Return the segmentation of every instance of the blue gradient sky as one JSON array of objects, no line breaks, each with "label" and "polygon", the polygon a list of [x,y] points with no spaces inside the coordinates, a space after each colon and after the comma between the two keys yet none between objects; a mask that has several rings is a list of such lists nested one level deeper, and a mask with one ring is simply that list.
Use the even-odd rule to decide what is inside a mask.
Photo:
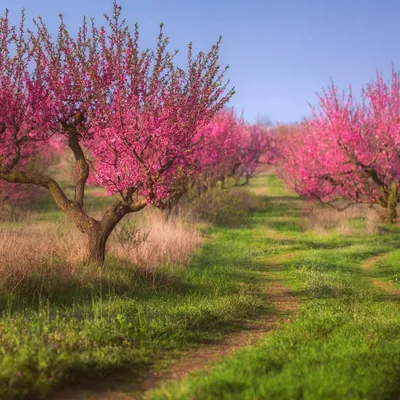
[{"label": "blue gradient sky", "polygon": [[[308,103],[316,103],[316,93],[329,83],[331,77],[338,86],[344,88],[351,84],[357,92],[361,85],[373,78],[377,69],[389,75],[392,62],[400,70],[400,1],[392,0],[206,0],[199,1],[182,0],[119,0],[130,23],[139,22],[143,47],[154,45],[159,22],[165,22],[165,33],[170,37],[171,47],[181,49],[183,61],[187,43],[193,40],[196,50],[207,49],[217,40],[219,34],[223,36],[221,63],[230,65],[228,76],[236,89],[236,94],[231,103],[238,111],[244,110],[244,117],[252,122],[258,117],[267,117],[274,122],[292,122],[310,114]],[[84,14],[102,20],[102,12],[111,12],[112,0],[0,0],[0,8],[10,8],[13,20],[17,21],[20,9],[25,7],[29,18],[41,14],[52,30],[56,29],[58,12],[62,12],[71,27],[76,27]]]}]

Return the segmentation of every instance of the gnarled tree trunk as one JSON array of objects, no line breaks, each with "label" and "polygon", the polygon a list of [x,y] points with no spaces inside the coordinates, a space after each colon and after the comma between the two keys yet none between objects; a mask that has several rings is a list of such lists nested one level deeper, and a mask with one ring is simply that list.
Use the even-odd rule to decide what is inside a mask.
[{"label": "gnarled tree trunk", "polygon": [[68,135],[69,139],[68,144],[74,155],[79,176],[76,182],[74,200],[68,198],[60,186],[52,177],[36,172],[23,171],[17,168],[13,164],[10,168],[0,164],[0,179],[4,180],[11,183],[17,183],[35,185],[47,189],[54,199],[59,209],[69,217],[80,231],[88,236],[88,261],[96,264],[103,265],[105,260],[105,253],[107,240],[115,227],[126,214],[142,210],[147,204],[146,200],[138,198],[137,194],[134,200],[133,196],[136,192],[136,188],[132,187],[127,190],[126,194],[121,193],[121,198],[113,203],[105,212],[101,220],[99,221],[89,216],[84,209],[84,203],[85,187],[89,174],[89,166],[84,153],[79,143],[79,137],[77,127],[83,115],[79,113],[76,115],[77,121],[70,124],[62,123],[63,128]]},{"label": "gnarled tree trunk", "polygon": [[89,216],[85,211],[83,207],[83,190],[77,190],[78,194],[74,200],[69,200],[61,188],[55,180],[48,176],[37,173],[26,172],[16,169],[9,169],[0,165],[0,178],[9,182],[30,184],[40,186],[48,190],[53,197],[59,209],[65,213],[74,223],[79,230],[88,236],[88,261],[101,265],[104,264],[106,244],[109,237],[115,227],[126,214],[142,210],[148,203],[143,199],[133,199],[134,189],[130,189],[124,197],[114,202],[105,212],[101,220],[99,221]]}]

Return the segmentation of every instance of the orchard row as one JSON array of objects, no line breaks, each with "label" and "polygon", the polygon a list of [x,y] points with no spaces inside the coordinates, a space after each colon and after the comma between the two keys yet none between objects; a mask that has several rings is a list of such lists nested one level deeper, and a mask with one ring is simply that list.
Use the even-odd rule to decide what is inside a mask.
[{"label": "orchard row", "polygon": [[[400,182],[400,86],[398,73],[393,72],[392,81],[386,82],[380,75],[364,88],[362,98],[357,100],[348,92],[341,93],[333,85],[322,95],[312,118],[298,125],[274,127],[247,123],[226,107],[234,92],[225,80],[226,68],[221,68],[218,61],[221,39],[208,51],[193,55],[192,44],[188,46],[187,63],[184,70],[175,64],[176,52],[168,52],[168,40],[161,25],[155,49],[140,49],[138,26],[130,27],[121,14],[121,7],[114,3],[113,15],[105,17],[105,26],[85,19],[76,35],[72,35],[61,16],[57,37],[53,38],[41,18],[35,20],[33,29],[26,28],[23,14],[19,26],[12,26],[7,12],[0,20],[0,187],[2,201],[31,201],[40,187],[49,191],[57,205],[88,238],[88,250],[91,261],[103,263],[107,239],[115,227],[126,214],[139,211],[151,204],[167,210],[173,208],[189,188],[204,191],[204,181],[213,185],[228,180],[237,184],[245,184],[258,169],[259,165],[276,163],[281,176],[299,193],[341,209],[355,203],[381,204],[387,211],[387,219],[394,222],[397,217],[398,189]],[[116,200],[97,221],[85,211],[85,187],[95,184],[101,186]],[[70,199],[49,171],[68,150],[74,157],[75,194]]]}]

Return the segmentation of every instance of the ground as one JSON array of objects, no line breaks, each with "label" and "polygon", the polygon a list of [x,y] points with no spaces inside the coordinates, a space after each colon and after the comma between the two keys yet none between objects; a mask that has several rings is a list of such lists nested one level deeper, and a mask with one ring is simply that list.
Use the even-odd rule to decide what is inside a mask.
[{"label": "ground", "polygon": [[204,231],[206,241],[187,268],[162,268],[157,278],[169,284],[156,286],[144,276],[137,275],[130,281],[126,271],[115,261],[109,263],[108,289],[98,293],[98,289],[76,287],[70,296],[58,294],[37,304],[23,300],[21,308],[12,303],[9,296],[2,299],[3,315],[0,325],[2,358],[0,362],[0,397],[6,399],[45,397],[64,399],[141,399],[395,399],[399,398],[400,348],[399,278],[400,274],[399,228],[380,225],[370,233],[363,217],[352,218],[345,233],[336,227],[322,230],[310,229],[307,223],[309,202],[285,190],[275,175],[257,176],[248,190],[257,198],[250,212],[226,215]]}]

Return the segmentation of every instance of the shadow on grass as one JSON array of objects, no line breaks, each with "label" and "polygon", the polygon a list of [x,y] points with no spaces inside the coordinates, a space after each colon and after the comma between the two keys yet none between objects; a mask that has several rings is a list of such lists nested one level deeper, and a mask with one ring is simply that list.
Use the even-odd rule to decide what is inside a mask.
[{"label": "shadow on grass", "polygon": [[[36,310],[38,302],[48,301],[59,309],[67,308],[76,303],[90,303],[100,298],[107,299],[110,294],[125,299],[152,304],[156,313],[166,312],[161,307],[163,303],[181,306],[191,299],[190,307],[179,309],[179,314],[161,315],[174,323],[182,320],[184,326],[175,338],[175,327],[164,330],[150,327],[144,334],[173,336],[180,346],[172,345],[161,337],[157,347],[153,347],[137,362],[130,360],[128,369],[125,365],[99,367],[83,360],[71,365],[65,375],[73,378],[61,381],[63,386],[74,382],[76,390],[85,391],[104,392],[109,388],[129,393],[136,390],[140,377],[147,375],[152,364],[149,360],[172,357],[175,350],[203,344],[218,343],[222,334],[246,329],[245,321],[278,313],[270,308],[268,293],[251,293],[253,303],[242,305],[244,310],[237,310],[227,317],[212,309],[197,309],[199,302],[217,297],[231,296],[233,302],[237,295],[250,293],[252,286],[267,283],[268,279],[258,272],[277,272],[299,265],[299,260],[288,260],[280,264],[268,265],[264,256],[269,246],[284,247],[287,253],[295,249],[306,250],[316,249],[328,254],[326,259],[311,258],[303,262],[304,266],[319,266],[325,271],[340,270],[344,272],[348,269],[353,273],[359,257],[358,253],[349,254],[350,267],[334,259],[336,249],[343,249],[362,242],[363,238],[344,239],[337,242],[319,241],[301,233],[305,231],[299,222],[303,214],[302,205],[304,200],[296,197],[280,195],[261,197],[262,207],[254,208],[248,213],[240,213],[219,219],[214,230],[218,235],[205,245],[188,268],[163,268],[151,274],[115,260],[110,260],[110,270],[104,269],[101,278],[87,281],[83,279],[70,282],[63,286],[45,287],[42,281],[35,278],[27,286],[41,288],[34,292],[39,298],[32,299],[23,289],[17,296]],[[328,285],[322,285],[313,292],[296,292],[296,296],[302,297],[309,296],[326,299],[347,299],[352,302],[358,294],[348,288],[333,288]],[[264,228],[288,235],[286,239],[258,238]],[[151,315],[152,309],[142,323],[150,326],[158,316]],[[262,227],[255,235],[250,230]],[[244,285],[247,291],[240,291]],[[382,301],[389,300],[382,295]],[[99,376],[103,378],[99,384]]]},{"label": "shadow on grass", "polygon": [[[157,383],[157,373],[154,373],[154,362],[148,361],[144,362],[131,364],[125,368],[111,368],[88,372],[89,366],[81,366],[81,368],[71,368],[68,375],[70,378],[62,381],[58,386],[59,392],[51,398],[59,400],[66,400],[81,399],[83,393],[90,394],[106,393],[112,391],[123,394],[140,396],[134,398],[141,398],[140,394],[149,389],[148,385],[153,383],[149,382],[142,387],[142,381],[148,380],[153,375]],[[203,345],[216,346],[220,345],[224,346],[224,337],[220,335],[239,333],[247,334],[251,334],[260,327],[250,323],[246,323],[240,318],[234,319],[228,324],[224,321],[216,319],[212,315],[197,319],[195,328],[210,333],[218,334],[218,337],[213,337],[209,335],[203,338],[193,336],[189,347],[183,348],[176,352],[172,353],[164,350],[164,354],[153,354],[149,359],[156,359],[164,365],[179,360],[179,356],[184,357],[186,352]],[[248,315],[247,320],[251,320],[256,321],[266,317],[270,318],[283,313],[272,307],[261,307],[256,315]],[[268,295],[260,293],[259,297],[263,299],[266,304],[269,300]],[[62,390],[63,387],[67,387],[67,390]],[[99,377],[103,378],[99,383]]]}]

